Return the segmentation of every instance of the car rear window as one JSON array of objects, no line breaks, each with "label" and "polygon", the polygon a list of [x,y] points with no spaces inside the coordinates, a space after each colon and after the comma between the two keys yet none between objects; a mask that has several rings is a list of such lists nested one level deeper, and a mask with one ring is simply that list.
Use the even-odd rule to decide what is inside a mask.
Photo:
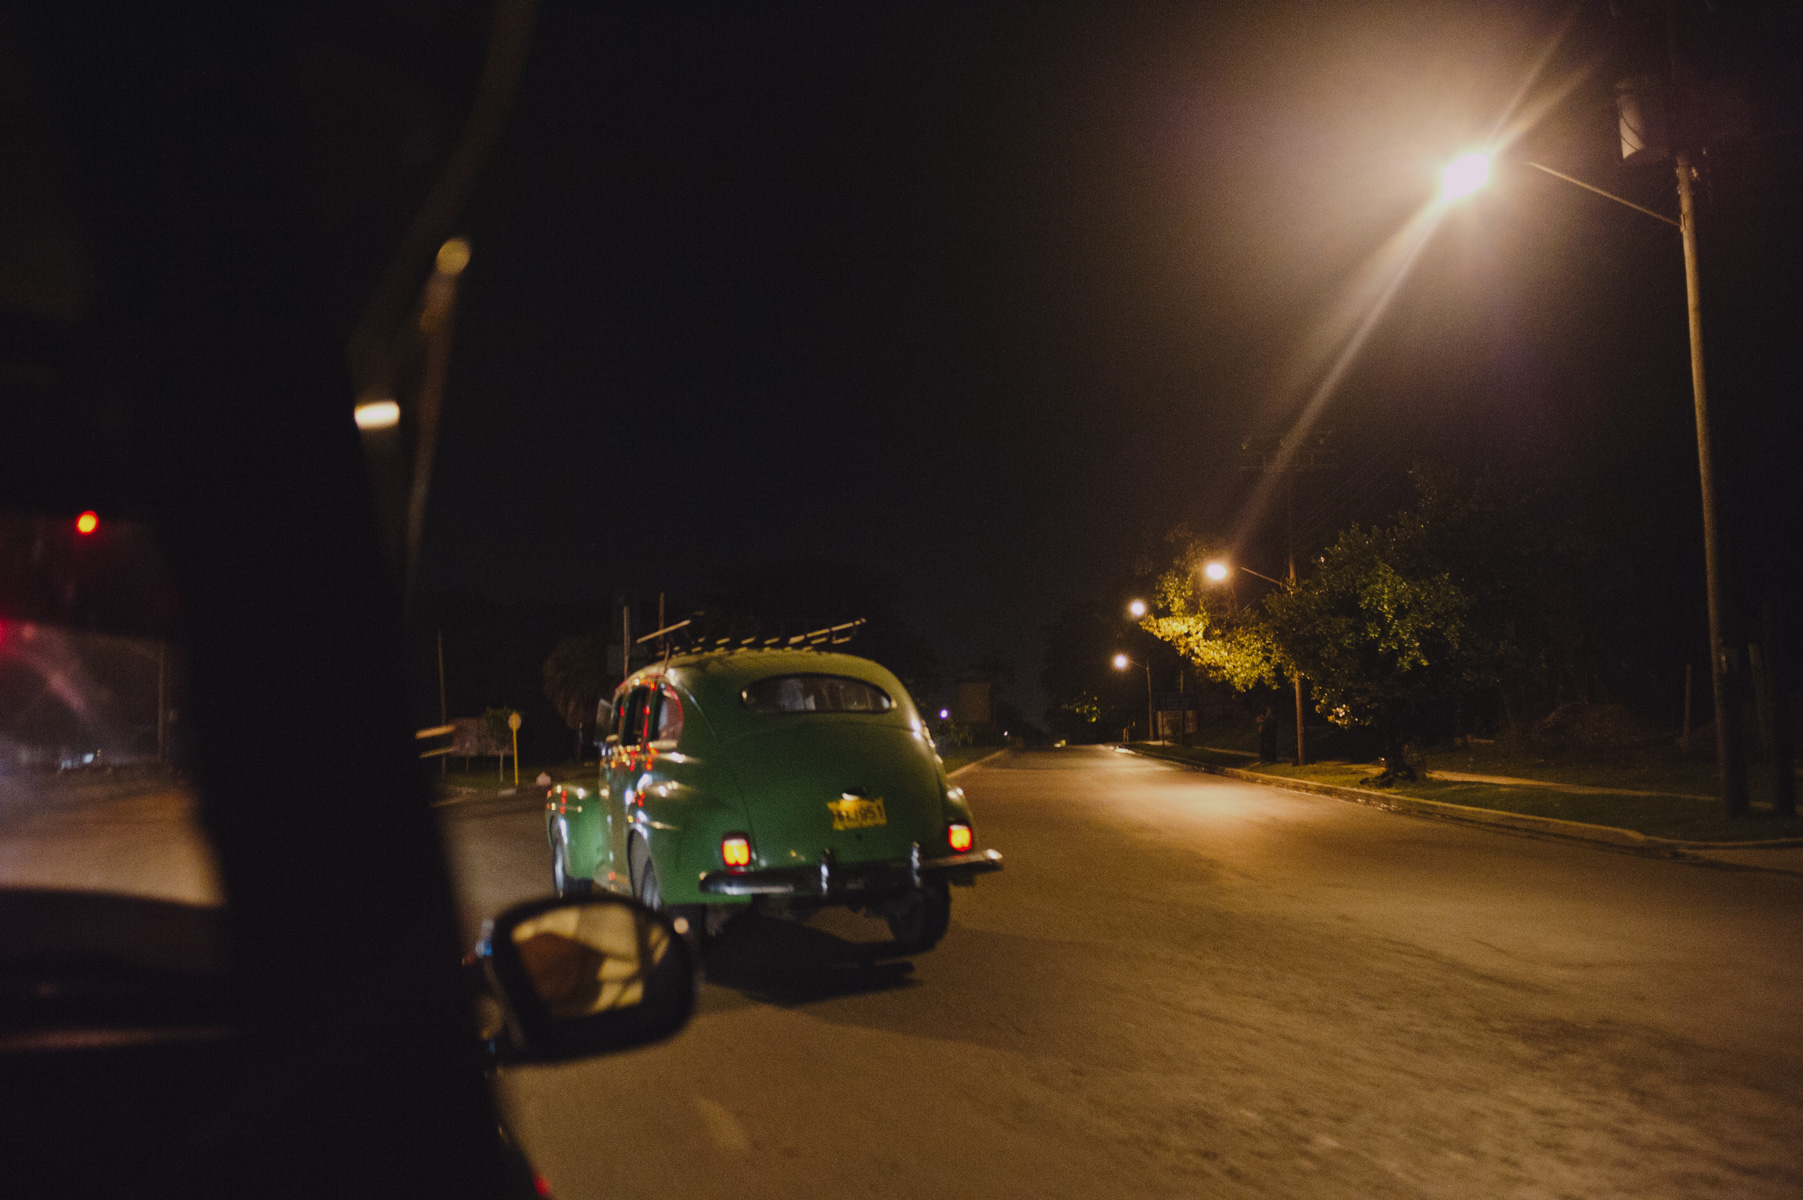
[{"label": "car rear window", "polygon": [[800,674],[770,677],[751,684],[743,692],[744,703],[755,711],[772,713],[839,712],[882,713],[894,707],[891,697],[879,688],[856,679],[822,674]]},{"label": "car rear window", "polygon": [[656,693],[656,707],[651,724],[653,742],[675,743],[680,740],[684,723],[683,709],[677,693],[667,684],[663,684]]}]

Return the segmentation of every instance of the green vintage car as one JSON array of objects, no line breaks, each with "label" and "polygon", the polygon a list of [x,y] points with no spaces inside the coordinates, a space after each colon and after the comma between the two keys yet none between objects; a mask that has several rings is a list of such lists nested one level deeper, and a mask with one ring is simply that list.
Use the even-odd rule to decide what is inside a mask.
[{"label": "green vintage car", "polygon": [[652,907],[667,910],[699,938],[750,907],[800,918],[825,905],[841,905],[885,918],[896,941],[907,952],[928,949],[944,935],[949,918],[949,888],[1001,867],[999,853],[976,849],[971,813],[961,788],[950,783],[918,712],[896,676],[872,661],[845,654],[797,650],[747,649],[690,654],[641,670],[624,681],[613,696],[602,764],[594,786],[560,783],[548,791],[546,820],[555,887],[565,895],[598,888],[635,895]]}]

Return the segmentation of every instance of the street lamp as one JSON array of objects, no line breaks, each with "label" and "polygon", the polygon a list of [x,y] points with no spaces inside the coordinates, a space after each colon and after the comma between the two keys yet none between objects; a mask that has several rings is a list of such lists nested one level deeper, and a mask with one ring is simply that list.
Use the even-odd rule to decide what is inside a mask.
[{"label": "street lamp", "polygon": [[[1210,580],[1216,582],[1224,582],[1236,566],[1216,559],[1206,564],[1204,568],[1204,574]],[[1245,573],[1278,586],[1283,586],[1283,581],[1241,565],[1236,568]]]},{"label": "street lamp", "polygon": [[1152,740],[1154,728],[1154,705],[1149,665],[1133,660],[1125,653],[1117,653],[1113,659],[1114,669],[1123,671],[1134,665],[1142,666],[1145,671],[1147,690],[1148,718],[1147,741]]},{"label": "street lamp", "polygon": [[[1710,658],[1715,718],[1719,794],[1727,816],[1745,816],[1749,800],[1732,675],[1737,664],[1726,625],[1729,617],[1719,542],[1715,475],[1705,379],[1695,215],[1692,186],[1697,173],[1685,151],[1674,153],[1680,214],[1679,221],[1539,163],[1524,162],[1528,166],[1679,228],[1685,268],[1692,383],[1703,523]],[[1472,166],[1460,167],[1476,156],[1465,155],[1448,166],[1443,175],[1443,198],[1452,200],[1476,190],[1489,178],[1487,160],[1480,176]],[[1459,180],[1472,184],[1455,191],[1455,170]]]},{"label": "street lamp", "polygon": [[1145,616],[1148,610],[1145,601],[1138,599],[1133,599],[1128,606],[1128,610],[1131,616],[1137,619]]},{"label": "street lamp", "polygon": [[1483,153],[1468,153],[1457,158],[1444,169],[1442,176],[1442,198],[1448,201],[1459,199],[1476,191],[1488,181],[1490,174],[1490,157]]},{"label": "street lamp", "polygon": [[[1296,740],[1295,766],[1303,766],[1306,762],[1304,724],[1304,705],[1302,680],[1300,672],[1291,667],[1294,696]],[[1222,560],[1214,560],[1204,564],[1203,573],[1209,580],[1219,583],[1227,581],[1234,566]],[[1237,569],[1245,573],[1280,587],[1284,586],[1282,581],[1240,565]],[[1291,565],[1292,584],[1295,580],[1293,555]],[[1483,165],[1487,173],[1487,158]]]}]

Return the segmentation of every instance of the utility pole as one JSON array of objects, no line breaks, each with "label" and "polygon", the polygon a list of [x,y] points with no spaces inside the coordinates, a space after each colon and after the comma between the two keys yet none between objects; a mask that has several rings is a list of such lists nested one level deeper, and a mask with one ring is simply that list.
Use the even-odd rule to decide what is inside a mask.
[{"label": "utility pole", "polygon": [[623,680],[631,675],[630,660],[632,643],[631,629],[630,606],[623,598],[621,608],[622,624],[621,628],[622,638],[622,664]]},{"label": "utility pole", "polygon": [[[1297,584],[1295,508],[1295,471],[1286,471],[1287,544],[1289,589],[1294,590]],[[1294,692],[1296,746],[1294,764],[1299,767],[1305,765],[1304,716],[1303,684],[1300,672],[1292,669],[1292,677]]]},{"label": "utility pole", "polygon": [[1147,683],[1148,722],[1147,738],[1149,744],[1157,735],[1156,720],[1149,666],[1149,662],[1142,665],[1145,671]]},{"label": "utility pole", "polygon": [[1731,620],[1719,540],[1716,482],[1705,378],[1696,225],[1692,186],[1696,174],[1686,150],[1675,154],[1686,286],[1692,378],[1702,504],[1708,618],[1719,788],[1725,814],[1732,819],[1747,814],[1749,799],[1738,707],[1738,658],[1729,628]]},{"label": "utility pole", "polygon": [[[1241,444],[1240,465],[1243,472],[1265,472],[1280,469],[1284,472],[1289,586],[1293,589],[1298,582],[1295,507],[1296,476],[1316,472],[1334,465],[1338,460],[1338,451],[1328,445],[1329,433],[1303,437],[1248,437]],[[1306,765],[1304,683],[1299,672],[1292,671],[1296,733],[1295,766]]]},{"label": "utility pole", "polygon": [[[440,726],[449,724],[447,712],[442,628],[437,633],[437,664],[440,699]],[[449,755],[440,755],[441,776],[445,775],[448,769],[446,761]]]},{"label": "utility pole", "polygon": [[1689,87],[1680,54],[1676,5],[1667,7],[1667,32],[1670,73],[1666,82],[1653,77],[1631,77],[1615,87],[1624,164],[1674,161],[1681,218],[1675,222],[1665,215],[1538,163],[1524,164],[1679,228],[1682,243],[1704,543],[1710,667],[1714,713],[1719,798],[1727,818],[1744,817],[1750,806],[1739,700],[1744,692],[1728,582],[1728,567],[1720,540],[1716,475],[1706,383],[1697,241],[1697,217],[1692,189],[1698,174],[1692,160],[1698,128],[1698,99]]}]

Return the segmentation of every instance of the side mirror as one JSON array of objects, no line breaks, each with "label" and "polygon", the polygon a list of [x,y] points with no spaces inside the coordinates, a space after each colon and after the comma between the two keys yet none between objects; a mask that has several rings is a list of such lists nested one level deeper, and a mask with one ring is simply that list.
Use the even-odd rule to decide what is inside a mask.
[{"label": "side mirror", "polygon": [[688,944],[665,917],[628,898],[608,895],[571,899],[553,898],[520,904],[499,915],[476,953],[504,1010],[505,1032],[496,1048],[503,1059],[542,1063],[563,1061],[612,1052],[660,1040],[678,1031],[690,1019],[695,997],[695,974]]}]

